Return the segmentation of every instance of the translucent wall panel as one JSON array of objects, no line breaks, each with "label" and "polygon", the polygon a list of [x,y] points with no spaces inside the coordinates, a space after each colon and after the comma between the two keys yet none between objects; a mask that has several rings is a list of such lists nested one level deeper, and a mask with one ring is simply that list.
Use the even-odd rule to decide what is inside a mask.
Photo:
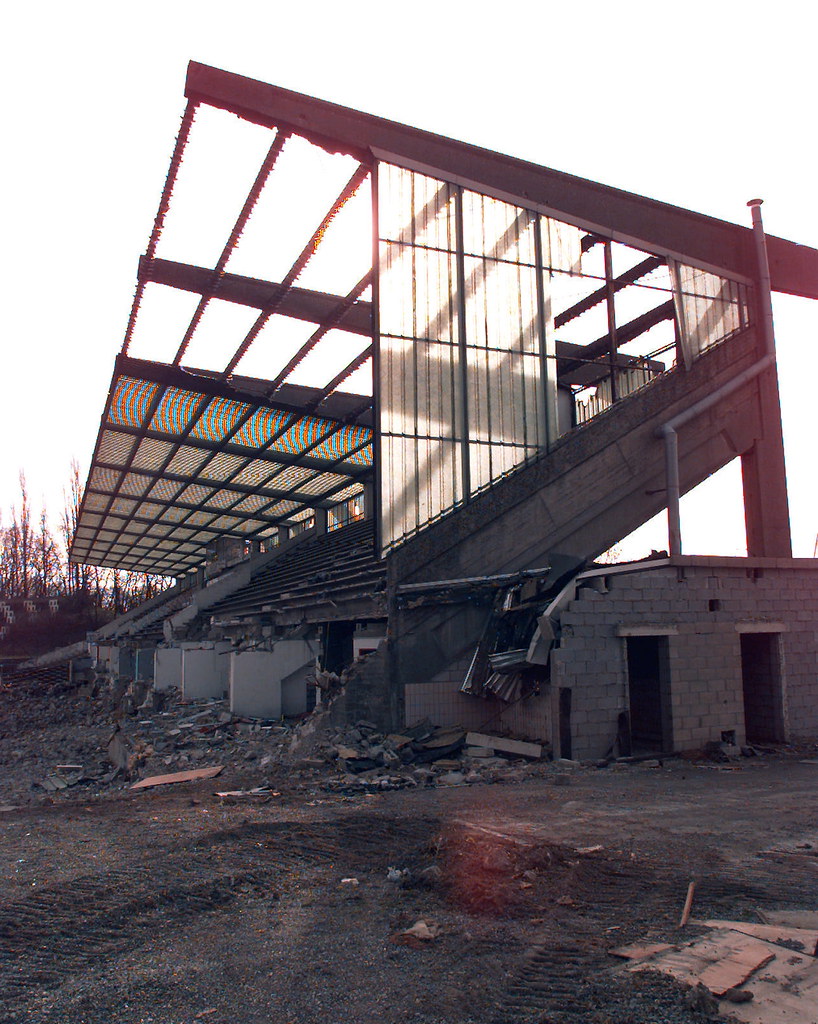
[{"label": "translucent wall panel", "polygon": [[546,335],[541,314],[538,249],[552,253],[561,270],[573,270],[580,257],[580,232],[564,225],[538,240],[540,219],[530,211],[426,176],[381,164],[378,177],[379,239],[380,404],[383,540],[386,548],[532,457],[547,443],[543,339]]},{"label": "translucent wall panel", "polygon": [[462,396],[457,288],[455,187],[451,185],[385,165],[380,170],[381,205],[380,240],[380,290],[381,458],[383,487],[384,533],[391,541],[411,532],[461,500],[463,495],[462,467],[458,451],[461,442]]},{"label": "translucent wall panel", "polygon": [[380,163],[377,176],[378,231],[379,395],[383,545],[387,548],[545,450],[562,432],[588,421],[676,365],[678,337],[687,366],[714,345],[749,325],[748,286],[677,262],[667,255],[641,250],[515,205],[415,172]]},{"label": "translucent wall panel", "polygon": [[748,326],[750,319],[748,286],[703,270],[673,261],[671,267],[674,284],[674,298],[681,345],[685,363],[688,368],[696,358],[713,345]]}]

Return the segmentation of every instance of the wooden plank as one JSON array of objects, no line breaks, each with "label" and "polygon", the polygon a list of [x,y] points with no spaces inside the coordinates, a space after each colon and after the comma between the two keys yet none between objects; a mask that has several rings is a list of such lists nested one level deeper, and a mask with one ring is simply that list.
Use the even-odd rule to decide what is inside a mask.
[{"label": "wooden plank", "polygon": [[671,949],[644,962],[635,962],[629,970],[656,969],[694,986],[700,982],[716,995],[720,995],[729,989],[741,985],[758,969],[768,963],[775,957],[776,947],[737,932],[722,930],[713,932],[709,935],[680,949]]},{"label": "wooden plank", "polygon": [[539,744],[474,732],[469,732],[466,737],[466,744],[470,746],[484,747],[510,754],[536,759],[542,759],[542,746]]},{"label": "wooden plank", "polygon": [[220,774],[223,769],[222,765],[205,768],[185,771],[165,775],[150,777],[142,780],[131,786],[131,790],[144,789],[164,785],[211,778]]},{"label": "wooden plank", "polygon": [[802,951],[814,957],[818,951],[818,930],[806,928],[794,927],[770,923],[764,924],[722,920],[715,919],[696,922],[712,928],[728,929],[769,942],[784,946],[792,950]]},{"label": "wooden plank", "polygon": [[633,944],[618,947],[609,951],[610,955],[634,961],[643,961],[655,955],[666,951],[672,948],[668,943],[646,943],[644,944]]},{"label": "wooden plank", "polygon": [[785,957],[777,957],[749,980],[744,987],[752,991],[754,997],[751,1002],[736,1004],[725,1002],[721,1005],[722,1012],[747,1024],[814,1024],[818,1016],[815,1009],[818,1004],[818,962],[813,958],[795,953]]},{"label": "wooden plank", "polygon": [[818,911],[799,910],[793,911],[782,910],[766,911],[758,911],[759,915],[765,923],[773,925],[783,925],[787,927],[818,930]]},{"label": "wooden plank", "polygon": [[699,976],[699,981],[718,997],[730,989],[739,987],[756,971],[767,964],[775,958],[775,953],[765,946],[755,946],[732,949],[722,959],[704,969]]}]

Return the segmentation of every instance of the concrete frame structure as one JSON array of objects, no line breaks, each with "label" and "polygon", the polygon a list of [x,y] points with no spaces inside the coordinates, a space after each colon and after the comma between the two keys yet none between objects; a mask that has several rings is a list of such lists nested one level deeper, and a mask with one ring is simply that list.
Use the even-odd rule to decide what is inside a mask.
[{"label": "concrete frame structure", "polygon": [[[160,210],[166,208],[197,105],[207,104],[274,132],[269,154],[216,266],[206,269],[156,258],[161,218],[140,265],[138,295],[109,398],[73,556],[130,568],[196,565],[197,548],[219,537],[291,537],[310,522],[320,535],[340,498],[374,487],[376,540],[386,587],[349,601],[340,578],[288,607],[247,599],[234,622],[206,591],[175,619],[190,634],[229,635],[238,642],[250,622],[253,642],[273,644],[298,622],[323,629],[326,662],[333,627],[373,622],[389,636],[350,685],[349,704],[391,727],[423,713],[480,727],[494,703],[474,700],[482,682],[460,693],[499,601],[531,612],[553,600],[568,564],[580,568],[664,507],[669,508],[671,561],[642,588],[656,593],[655,606],[635,609],[622,596],[634,574],[617,574],[609,597],[582,586],[593,622],[559,615],[550,663],[540,665],[536,694],[492,715],[517,732],[596,757],[614,718],[634,710],[621,684],[623,649],[634,667],[650,645],[626,637],[663,636],[664,742],[698,744],[714,731],[746,735],[745,718],[735,684],[738,625],[753,621],[752,588],[744,585],[727,632],[693,628],[731,661],[727,712],[713,697],[706,712],[687,713],[697,691],[679,674],[684,646],[684,601],[662,574],[686,572],[695,583],[700,567],[681,556],[677,498],[736,457],[741,459],[749,558],[742,571],[775,570],[781,607],[790,582],[814,591],[812,566],[791,562],[786,483],[769,289],[818,299],[818,251],[764,236],[756,204],[753,231],[194,63],[188,68],[187,109]],[[293,133],[321,150],[346,156],[358,166],[284,280],[264,282],[227,272],[229,257],[284,146]],[[338,213],[365,181],[372,184],[373,261],[357,286],[342,297],[294,287],[297,278]],[[156,283],[199,294],[201,302],[171,365],[138,363],[127,352],[142,293]],[[220,372],[194,380],[179,363],[209,301],[216,297],[256,309],[260,317]],[[235,368],[272,314],[313,322],[317,333],[272,381],[234,379]],[[333,327],[362,340],[358,355],[332,380],[297,397],[286,375]],[[283,451],[284,425],[250,444],[248,426],[286,416],[302,430],[322,402],[329,411],[325,424],[348,446],[321,463],[321,440]],[[814,721],[807,715],[789,718],[784,699],[812,701],[807,669],[793,681],[776,683],[776,729],[781,736]],[[818,665],[816,638],[783,622],[777,666]],[[375,393],[360,404],[336,390],[345,375],[371,360]],[[593,310],[606,312],[606,332],[577,339],[570,330]],[[183,449],[199,452],[206,468],[172,471]],[[596,648],[613,672],[600,681],[582,652]],[[254,457],[276,475],[255,489],[247,481]],[[623,320],[618,302],[628,293],[650,307]],[[238,409],[225,436],[212,432],[227,406]],[[186,422],[161,411],[186,394]],[[266,561],[271,580],[286,558],[273,550]],[[657,329],[665,334],[634,355],[634,345]],[[575,628],[600,641],[581,650]],[[347,464],[350,451],[366,452],[361,468]],[[580,393],[586,405],[581,426],[574,422]],[[715,567],[711,576],[728,581],[733,570]],[[597,277],[581,268],[597,253]]]}]

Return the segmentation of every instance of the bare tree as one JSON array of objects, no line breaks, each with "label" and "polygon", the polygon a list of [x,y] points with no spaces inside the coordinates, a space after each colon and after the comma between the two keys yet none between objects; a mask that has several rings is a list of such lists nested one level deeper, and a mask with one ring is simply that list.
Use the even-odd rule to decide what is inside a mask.
[{"label": "bare tree", "polygon": [[66,554],[65,569],[65,589],[68,595],[89,589],[90,578],[89,567],[69,562],[68,557],[77,529],[83,494],[79,464],[75,458],[71,461],[68,491],[63,490],[64,504],[61,520],[61,531]]}]

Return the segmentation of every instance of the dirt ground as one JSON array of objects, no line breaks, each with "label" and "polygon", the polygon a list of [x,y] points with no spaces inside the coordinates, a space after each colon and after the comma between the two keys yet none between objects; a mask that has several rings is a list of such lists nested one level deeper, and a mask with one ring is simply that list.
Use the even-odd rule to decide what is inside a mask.
[{"label": "dirt ground", "polygon": [[[325,790],[320,772],[306,778],[281,766],[264,776],[277,793],[262,804],[223,802],[216,790],[259,784],[257,768],[220,779],[138,791],[73,789],[19,800],[21,761],[13,752],[27,749],[19,714],[17,735],[0,735],[0,872],[0,1022],[55,1024],[232,1024],[236,1022],[287,1024],[516,1024],[553,1022],[630,1024],[703,1021],[705,1013],[685,1005],[684,989],[661,976],[625,974],[609,949],[637,938],[678,939],[678,922],[688,883],[697,880],[694,915],[749,920],[766,908],[818,910],[818,767],[809,748],[744,759],[734,768],[669,760],[657,768],[634,765],[609,768],[550,766],[526,781],[348,794]],[[418,940],[401,934],[421,919],[436,937]]]}]

